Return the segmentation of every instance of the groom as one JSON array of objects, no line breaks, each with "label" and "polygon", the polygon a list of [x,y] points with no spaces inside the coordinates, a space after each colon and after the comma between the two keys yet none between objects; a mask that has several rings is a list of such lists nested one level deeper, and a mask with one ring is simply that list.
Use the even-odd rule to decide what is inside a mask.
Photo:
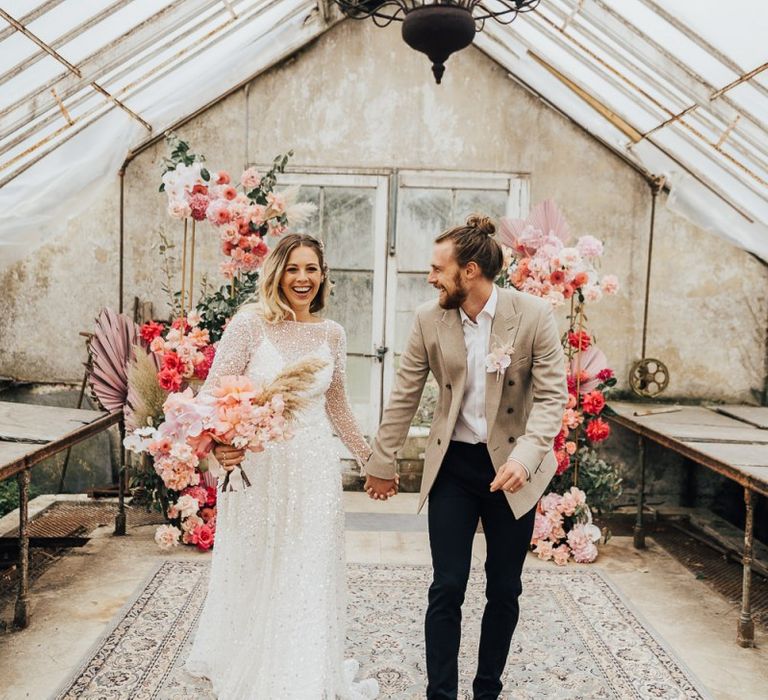
[{"label": "groom", "polygon": [[434,574],[426,617],[427,699],[456,699],[458,690],[458,657],[461,629],[461,610],[470,568],[473,538],[480,519],[486,540],[486,606],[482,621],[478,664],[473,686],[475,700],[497,699],[503,686],[501,680],[519,613],[518,598],[522,591],[521,572],[532,534],[536,504],[557,469],[551,445],[560,428],[567,395],[564,361],[559,336],[548,302],[514,290],[499,289],[494,283],[503,265],[502,249],[493,237],[495,227],[489,219],[473,215],[465,224],[442,233],[435,241],[428,282],[439,291],[439,300],[418,307],[406,350],[401,357],[396,382],[373,444],[373,453],[365,468],[369,496],[384,499],[398,489],[395,480],[396,454],[404,443],[430,369],[439,384],[439,394],[426,450],[419,511],[429,495],[428,524]]}]

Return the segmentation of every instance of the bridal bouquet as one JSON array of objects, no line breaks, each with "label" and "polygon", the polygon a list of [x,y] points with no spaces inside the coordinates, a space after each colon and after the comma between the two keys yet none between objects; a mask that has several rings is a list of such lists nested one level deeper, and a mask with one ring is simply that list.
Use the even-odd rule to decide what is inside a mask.
[{"label": "bridal bouquet", "polygon": [[[306,403],[303,393],[311,386],[317,373],[327,364],[318,358],[308,358],[287,367],[269,384],[262,387],[254,385],[250,378],[241,375],[218,377],[211,391],[194,396],[191,388],[168,395],[163,405],[164,420],[157,427],[147,426],[136,429],[124,439],[125,448],[137,454],[145,453],[152,456],[155,470],[167,490],[176,496],[166,513],[172,524],[160,526],[155,539],[162,548],[169,548],[178,544],[179,540],[206,550],[212,545],[215,531],[216,488],[200,486],[201,472],[208,471],[213,477],[224,476],[223,490],[231,489],[230,474],[214,462],[208,466],[202,461],[212,450],[215,444],[224,444],[254,452],[263,451],[268,443],[291,439],[289,423]],[[250,485],[245,472],[239,466],[244,486]]]}]

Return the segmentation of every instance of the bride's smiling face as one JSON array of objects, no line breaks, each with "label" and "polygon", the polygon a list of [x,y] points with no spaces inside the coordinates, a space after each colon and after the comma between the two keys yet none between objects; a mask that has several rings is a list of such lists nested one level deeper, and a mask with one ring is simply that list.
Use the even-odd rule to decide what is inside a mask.
[{"label": "bride's smiling face", "polygon": [[280,288],[288,304],[296,311],[303,309],[307,310],[318,293],[323,279],[323,274],[317,254],[313,248],[305,246],[299,246],[290,253],[280,280]]}]

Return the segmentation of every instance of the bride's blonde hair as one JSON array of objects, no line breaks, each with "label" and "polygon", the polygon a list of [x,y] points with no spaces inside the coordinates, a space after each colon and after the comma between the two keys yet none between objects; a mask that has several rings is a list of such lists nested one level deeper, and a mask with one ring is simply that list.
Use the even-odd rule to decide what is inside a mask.
[{"label": "bride's blonde hair", "polygon": [[296,320],[295,313],[287,301],[280,287],[280,283],[291,254],[297,247],[309,247],[316,253],[323,277],[319,289],[310,306],[310,313],[317,313],[325,307],[330,291],[330,286],[322,243],[311,235],[295,233],[283,236],[265,259],[261,272],[259,287],[259,299],[256,305],[265,321],[273,323],[285,320]]}]

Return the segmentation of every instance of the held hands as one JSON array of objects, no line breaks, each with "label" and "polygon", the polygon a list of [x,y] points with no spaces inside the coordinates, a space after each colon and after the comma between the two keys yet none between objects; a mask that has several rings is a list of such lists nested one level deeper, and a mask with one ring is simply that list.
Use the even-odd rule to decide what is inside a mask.
[{"label": "held hands", "polygon": [[228,472],[234,470],[237,465],[241,463],[245,455],[245,450],[235,448],[231,446],[221,444],[217,444],[213,450],[213,455],[222,467]]},{"label": "held hands", "polygon": [[494,479],[490,485],[490,492],[501,490],[511,493],[519,491],[526,483],[528,479],[527,470],[520,462],[510,459],[500,467]]},{"label": "held hands", "polygon": [[395,475],[394,479],[389,480],[367,475],[364,487],[370,498],[374,500],[385,500],[396,495],[399,489],[399,475]]}]

